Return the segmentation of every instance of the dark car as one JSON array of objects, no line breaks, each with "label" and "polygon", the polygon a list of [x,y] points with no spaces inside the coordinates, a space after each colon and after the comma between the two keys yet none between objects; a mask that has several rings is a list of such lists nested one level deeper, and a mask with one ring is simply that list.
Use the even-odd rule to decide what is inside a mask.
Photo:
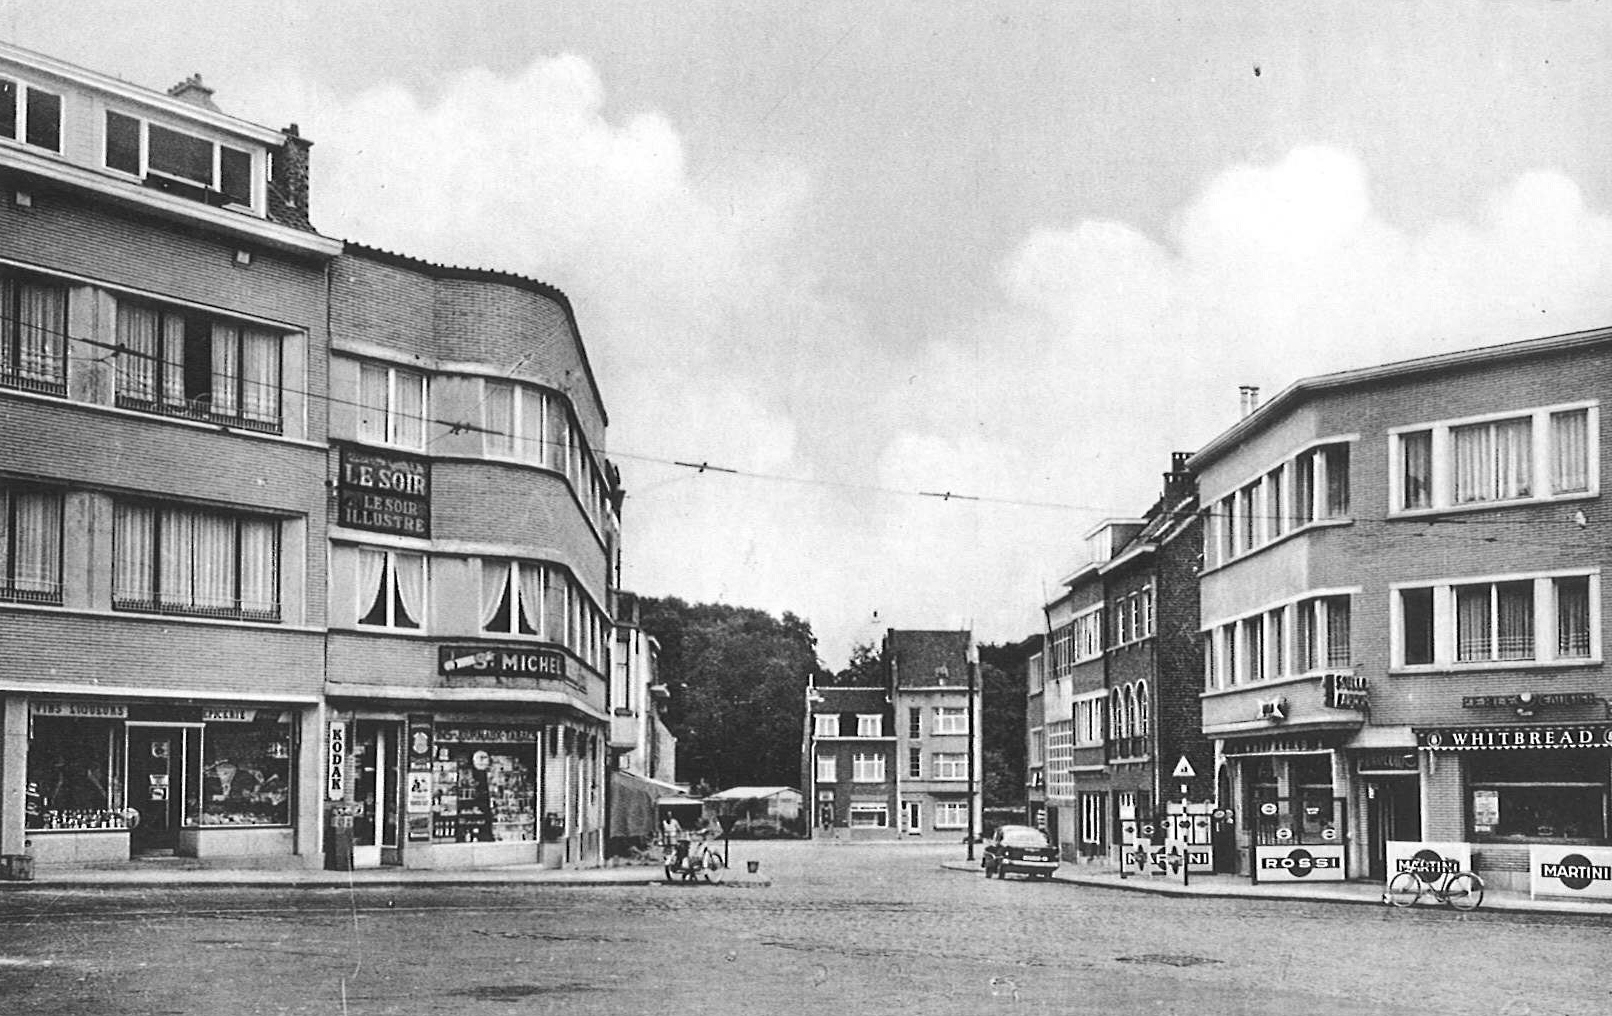
[{"label": "dark car", "polygon": [[1050,844],[1045,834],[1037,828],[1020,825],[1003,825],[985,843],[981,863],[987,877],[994,874],[1003,879],[1010,872],[1018,872],[1029,876],[1049,879],[1059,864],[1057,848]]}]

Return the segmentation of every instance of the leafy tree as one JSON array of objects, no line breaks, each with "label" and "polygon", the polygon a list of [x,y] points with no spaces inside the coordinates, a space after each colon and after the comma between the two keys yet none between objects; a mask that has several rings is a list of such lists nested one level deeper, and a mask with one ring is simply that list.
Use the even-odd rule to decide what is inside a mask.
[{"label": "leafy tree", "polygon": [[984,755],[983,799],[985,807],[1009,807],[1023,805],[1026,762],[1027,665],[1029,657],[1041,647],[1041,638],[1036,636],[1022,642],[1003,645],[984,645],[980,646],[982,694],[982,748]]},{"label": "leafy tree", "polygon": [[869,643],[858,643],[853,646],[847,667],[818,683],[832,686],[883,687],[887,684],[888,676],[886,672],[881,648]]},{"label": "leafy tree", "polygon": [[797,785],[807,680],[821,675],[810,624],[786,611],[780,619],[758,610],[719,604],[690,604],[676,598],[644,598],[641,608],[642,629],[660,642],[660,673],[670,692],[666,716],[669,729],[678,739],[678,775],[681,780],[720,789],[740,785]]}]

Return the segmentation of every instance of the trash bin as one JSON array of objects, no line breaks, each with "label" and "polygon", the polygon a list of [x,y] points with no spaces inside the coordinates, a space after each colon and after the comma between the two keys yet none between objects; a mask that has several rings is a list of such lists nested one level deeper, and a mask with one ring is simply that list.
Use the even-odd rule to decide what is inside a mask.
[{"label": "trash bin", "polygon": [[353,871],[354,835],[352,815],[344,809],[335,809],[332,813],[330,827],[327,831],[325,846],[325,866],[327,870],[338,871]]},{"label": "trash bin", "polygon": [[34,858],[27,854],[7,854],[0,856],[0,880],[15,881],[34,881]]},{"label": "trash bin", "polygon": [[747,872],[750,874],[755,874],[759,871],[760,863],[758,860],[750,860],[746,862],[747,868]]}]

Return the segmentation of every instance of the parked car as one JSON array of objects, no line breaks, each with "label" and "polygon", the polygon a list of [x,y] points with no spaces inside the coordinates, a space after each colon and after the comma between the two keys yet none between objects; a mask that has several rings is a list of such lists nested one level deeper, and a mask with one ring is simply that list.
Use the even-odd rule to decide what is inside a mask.
[{"label": "parked car", "polygon": [[1049,879],[1059,864],[1057,849],[1040,829],[1022,825],[1005,825],[998,828],[985,844],[981,863],[987,878],[994,874],[999,878],[1005,878],[1009,872],[1017,872],[1028,876]]}]

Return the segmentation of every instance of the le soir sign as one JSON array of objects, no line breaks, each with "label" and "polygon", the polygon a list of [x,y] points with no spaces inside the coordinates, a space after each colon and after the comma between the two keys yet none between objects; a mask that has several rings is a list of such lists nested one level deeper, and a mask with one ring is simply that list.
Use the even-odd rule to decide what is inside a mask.
[{"label": "le soir sign", "polygon": [[340,455],[338,484],[339,524],[345,527],[422,538],[430,538],[430,463],[427,459],[391,452],[381,453],[343,446]]}]

